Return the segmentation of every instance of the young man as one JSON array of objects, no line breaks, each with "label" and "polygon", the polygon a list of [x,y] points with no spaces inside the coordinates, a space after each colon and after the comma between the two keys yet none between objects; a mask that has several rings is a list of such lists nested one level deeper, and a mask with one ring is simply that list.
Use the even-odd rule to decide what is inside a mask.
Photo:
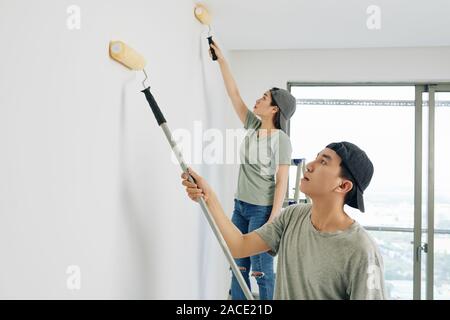
[{"label": "young man", "polygon": [[299,189],[312,199],[312,204],[302,204],[289,206],[275,220],[248,234],[242,234],[225,214],[213,191],[204,179],[190,169],[190,173],[197,183],[188,182],[186,173],[182,175],[184,185],[190,198],[197,201],[200,196],[204,198],[234,258],[246,257],[268,251],[271,255],[279,254],[274,299],[386,299],[385,291],[382,258],[374,241],[362,227],[344,212],[344,203],[364,212],[363,192],[368,186],[373,175],[373,166],[366,153],[354,144],[347,142],[340,142],[330,144],[318,154],[315,160],[307,164],[305,173]]}]

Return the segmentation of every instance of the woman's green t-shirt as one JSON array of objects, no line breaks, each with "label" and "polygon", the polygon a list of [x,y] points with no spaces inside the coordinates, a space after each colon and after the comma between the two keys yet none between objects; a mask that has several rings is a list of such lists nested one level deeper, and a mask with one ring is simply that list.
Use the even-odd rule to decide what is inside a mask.
[{"label": "woman's green t-shirt", "polygon": [[240,149],[240,165],[237,190],[235,195],[236,199],[252,204],[259,205],[272,205],[275,191],[275,176],[278,165],[291,165],[291,159],[292,149],[289,136],[280,129],[270,135],[265,135],[258,138],[258,130],[261,125],[261,121],[249,110],[246,117],[244,128],[248,130]]}]

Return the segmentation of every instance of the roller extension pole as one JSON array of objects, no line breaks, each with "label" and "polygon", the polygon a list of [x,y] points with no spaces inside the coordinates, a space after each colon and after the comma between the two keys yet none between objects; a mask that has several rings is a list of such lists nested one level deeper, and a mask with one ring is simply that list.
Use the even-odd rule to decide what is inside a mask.
[{"label": "roller extension pole", "polygon": [[[246,283],[239,269],[236,264],[228,247],[203,198],[199,198],[199,203],[203,213],[214,233],[228,261],[234,274],[237,279],[242,290],[248,300],[254,300],[253,296]],[[188,168],[178,147],[174,140],[171,132],[167,125],[167,123],[156,101],[150,91],[150,87],[145,88],[147,89],[142,90],[156,119],[158,124],[163,131],[183,171],[189,175],[189,181],[195,183],[194,179],[188,173]]]}]

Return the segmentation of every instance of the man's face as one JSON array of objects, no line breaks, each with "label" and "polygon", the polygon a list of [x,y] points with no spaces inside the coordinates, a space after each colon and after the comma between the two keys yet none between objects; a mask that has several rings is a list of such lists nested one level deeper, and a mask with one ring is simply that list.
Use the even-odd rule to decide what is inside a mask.
[{"label": "man's face", "polygon": [[333,149],[326,148],[319,153],[314,161],[310,162],[306,165],[306,170],[300,184],[300,191],[312,198],[316,196],[322,196],[333,193],[342,183],[344,179],[340,177],[341,171],[341,159]]}]

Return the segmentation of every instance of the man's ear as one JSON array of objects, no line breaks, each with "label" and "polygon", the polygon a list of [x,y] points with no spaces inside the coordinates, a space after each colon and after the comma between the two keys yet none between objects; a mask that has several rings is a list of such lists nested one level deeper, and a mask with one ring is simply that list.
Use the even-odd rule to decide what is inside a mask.
[{"label": "man's ear", "polygon": [[343,193],[347,193],[351,191],[353,187],[353,185],[352,181],[344,179],[346,180],[341,181],[343,182],[338,186],[338,191]]}]

